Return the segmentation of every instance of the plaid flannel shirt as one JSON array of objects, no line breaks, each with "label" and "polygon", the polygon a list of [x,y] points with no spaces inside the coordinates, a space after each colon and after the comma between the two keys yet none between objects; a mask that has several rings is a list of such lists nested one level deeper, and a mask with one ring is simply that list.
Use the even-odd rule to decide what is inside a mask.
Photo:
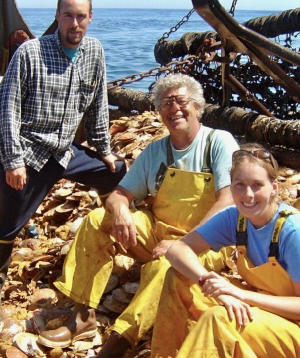
[{"label": "plaid flannel shirt", "polygon": [[27,165],[39,171],[52,155],[65,169],[73,153],[70,148],[77,129],[84,115],[88,143],[96,148],[99,154],[106,155],[110,153],[110,136],[108,132],[109,123],[104,50],[98,40],[87,37],[83,38],[74,64],[67,58],[59,41],[58,32],[54,34],[28,41],[21,45],[14,55],[0,86],[0,161],[6,171]]}]

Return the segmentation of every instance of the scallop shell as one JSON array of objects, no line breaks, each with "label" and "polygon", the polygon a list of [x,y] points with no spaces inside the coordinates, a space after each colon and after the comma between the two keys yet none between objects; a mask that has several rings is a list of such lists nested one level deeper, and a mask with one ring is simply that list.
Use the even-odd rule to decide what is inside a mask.
[{"label": "scallop shell", "polygon": [[8,348],[5,352],[6,357],[9,358],[27,358],[28,356],[16,347],[12,347]]},{"label": "scallop shell", "polygon": [[120,133],[119,137],[118,135],[118,140],[123,143],[127,143],[133,141],[135,139],[135,135],[133,133],[123,132],[124,133]]},{"label": "scallop shell", "polygon": [[29,356],[36,357],[46,357],[46,355],[44,351],[38,346],[37,341],[38,336],[28,333],[20,333],[15,336],[14,341],[18,348],[23,352]]},{"label": "scallop shell", "polygon": [[84,218],[79,216],[76,220],[73,221],[70,227],[70,232],[73,234],[75,234],[80,226],[83,220],[83,219]]},{"label": "scallop shell", "polygon": [[64,199],[72,194],[73,190],[69,188],[67,189],[62,188],[53,193],[53,197],[60,199],[60,200],[64,200]]},{"label": "scallop shell", "polygon": [[33,251],[29,248],[20,248],[22,249],[17,249],[12,255],[12,261],[23,261],[30,260],[30,259],[33,255]]},{"label": "scallop shell", "polygon": [[135,260],[126,256],[120,254],[115,256],[114,261],[113,273],[120,275],[124,274],[125,272],[129,270],[129,268],[134,264]]},{"label": "scallop shell", "polygon": [[289,177],[297,173],[296,172],[296,171],[292,169],[288,168],[282,168],[279,170],[279,174],[285,177]]},{"label": "scallop shell", "polygon": [[71,213],[74,209],[76,207],[72,204],[74,203],[66,202],[65,203],[60,205],[55,208],[55,212],[61,214],[66,214]]},{"label": "scallop shell", "polygon": [[292,184],[296,184],[300,182],[300,173],[296,174],[295,174],[288,178],[287,181],[288,183]]},{"label": "scallop shell", "polygon": [[60,255],[66,255],[69,251],[73,242],[73,240],[71,241],[69,241],[64,245],[63,246],[61,249],[60,253],[62,254]]},{"label": "scallop shell", "polygon": [[134,159],[134,160],[141,154],[142,150],[140,149],[134,149],[132,152],[132,159]]},{"label": "scallop shell", "polygon": [[98,192],[95,190],[89,190],[88,195],[89,193],[90,198],[94,200],[99,196]]},{"label": "scallop shell", "polygon": [[79,200],[84,197],[88,196],[88,193],[85,191],[81,191],[83,190],[75,192],[72,194],[72,197],[77,198]]},{"label": "scallop shell", "polygon": [[63,357],[63,350],[60,348],[54,348],[47,352],[47,357],[52,358],[59,358]]},{"label": "scallop shell", "polygon": [[27,239],[21,241],[23,242],[20,242],[20,247],[25,248],[29,248],[33,250],[37,250],[42,244],[42,241],[38,239],[29,238]]},{"label": "scallop shell", "polygon": [[30,302],[39,306],[42,307],[48,304],[52,304],[56,302],[57,300],[57,296],[55,291],[51,289],[47,288],[43,288],[45,289],[37,289],[29,298]]}]

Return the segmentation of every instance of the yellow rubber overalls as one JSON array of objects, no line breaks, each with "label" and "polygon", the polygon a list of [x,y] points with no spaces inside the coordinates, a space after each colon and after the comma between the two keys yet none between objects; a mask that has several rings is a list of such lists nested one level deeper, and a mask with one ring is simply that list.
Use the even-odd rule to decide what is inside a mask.
[{"label": "yellow rubber overalls", "polygon": [[[150,262],[142,268],[140,286],[131,304],[123,313],[116,323],[115,330],[123,335],[134,346],[153,324],[164,279],[165,272],[170,264],[163,258],[152,262],[152,251],[159,242],[164,239],[177,239],[182,237],[197,225],[215,201],[215,195],[213,175],[209,173],[197,173],[168,168],[161,186],[154,200],[152,211],[146,210],[139,210],[132,213],[137,232],[137,246],[128,249],[126,254],[142,263]],[[62,277],[54,284],[58,289],[77,302],[96,308],[108,281],[113,267],[113,258],[118,253],[124,253],[111,234],[111,214],[102,207],[91,212],[85,219],[76,235],[75,240],[65,260]],[[209,269],[219,270],[225,266],[225,262],[232,249],[218,253],[210,251],[207,255],[203,255],[203,264]]]},{"label": "yellow rubber overalls", "polygon": [[[300,357],[300,330],[298,322],[286,319],[282,317],[255,307],[251,308],[255,319],[242,329],[234,320],[230,322],[226,309],[214,299],[203,295],[200,287],[178,273],[174,269],[170,269],[167,275],[156,321],[152,343],[152,357],[175,358],[252,358],[256,357],[265,358],[291,358]],[[248,258],[246,252],[246,240],[238,243],[238,258],[237,265],[239,273],[248,284],[248,288],[265,294],[283,296],[294,296],[293,284],[289,276],[276,259],[276,250],[278,246],[278,240],[281,229],[286,217],[285,212],[280,215],[275,227],[270,248],[269,262],[255,267]],[[239,221],[242,236],[246,237],[246,219],[241,226],[242,216]],[[159,337],[169,329],[167,344]],[[242,288],[239,282],[233,279],[232,283]],[[176,323],[176,329],[172,328]]]}]

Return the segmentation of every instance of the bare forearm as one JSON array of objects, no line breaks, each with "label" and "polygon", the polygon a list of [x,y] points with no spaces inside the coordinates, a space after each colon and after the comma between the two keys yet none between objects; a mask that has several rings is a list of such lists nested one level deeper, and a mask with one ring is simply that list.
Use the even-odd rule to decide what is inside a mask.
[{"label": "bare forearm", "polygon": [[203,224],[207,221],[213,216],[224,208],[233,204],[233,200],[230,191],[229,187],[226,187],[216,192],[216,201],[199,223],[199,226]]},{"label": "bare forearm", "polygon": [[220,211],[226,207],[233,204],[232,203],[231,201],[216,201],[214,205],[211,208],[206,214],[201,221],[200,220],[199,226],[204,224],[207,221],[213,216]]},{"label": "bare forearm", "polygon": [[300,297],[289,297],[275,296],[249,291],[245,291],[244,295],[244,301],[250,305],[258,307],[265,310],[276,314],[289,319],[296,320],[300,320]]},{"label": "bare forearm", "polygon": [[109,196],[106,201],[106,208],[113,214],[117,211],[119,210],[120,206],[124,206],[128,208],[129,208],[131,200],[123,193],[122,189],[118,188],[112,192]]},{"label": "bare forearm", "polygon": [[197,256],[191,248],[183,242],[177,241],[169,248],[166,254],[166,257],[174,268],[179,272],[185,276],[189,278],[196,283],[199,279],[203,275],[207,274],[207,270],[201,265]]}]

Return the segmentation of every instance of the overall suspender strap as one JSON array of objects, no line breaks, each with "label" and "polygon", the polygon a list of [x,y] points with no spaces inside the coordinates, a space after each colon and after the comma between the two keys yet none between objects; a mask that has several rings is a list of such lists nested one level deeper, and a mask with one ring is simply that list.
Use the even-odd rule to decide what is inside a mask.
[{"label": "overall suspender strap", "polygon": [[247,238],[246,223],[246,219],[240,212],[239,215],[237,229],[237,241],[236,245],[239,246],[243,246],[247,247]]},{"label": "overall suspender strap", "polygon": [[172,168],[176,168],[176,167],[172,151],[170,139],[170,136],[168,136],[166,145],[167,147],[167,164],[166,166],[164,162],[161,163],[158,171],[156,175],[155,186],[156,192],[159,189],[165,177],[167,169],[171,167]]},{"label": "overall suspender strap", "polygon": [[[271,259],[278,258],[279,250],[278,246],[279,238],[281,231],[286,220],[290,215],[295,214],[300,212],[296,210],[290,209],[292,210],[284,210],[279,213],[279,217],[277,218],[272,236],[270,245],[270,249],[268,257]],[[247,246],[247,238],[246,219],[240,212],[239,215],[237,229],[237,246]]]},{"label": "overall suspender strap", "polygon": [[167,167],[172,167],[176,168],[176,167],[172,151],[171,145],[170,136],[168,136],[167,141]]},{"label": "overall suspender strap", "polygon": [[288,216],[300,212],[295,209],[296,210],[284,210],[279,213],[279,216],[275,224],[275,225],[271,241],[270,246],[269,258],[277,258],[279,253],[278,243],[279,241],[279,236],[281,232],[283,226]]},{"label": "overall suspender strap", "polygon": [[206,146],[204,151],[203,164],[201,172],[207,173],[211,173],[212,172],[211,168],[210,155],[211,149],[211,145],[212,137],[216,129],[212,129],[206,139]]},{"label": "overall suspender strap", "polygon": [[[160,165],[159,169],[156,176],[156,180],[155,189],[158,191],[164,179],[166,172],[168,168],[176,168],[171,146],[170,136],[168,136],[166,144],[167,146],[167,166],[163,161]],[[203,166],[202,167],[201,172],[207,173],[211,173],[210,157],[211,143],[212,137],[216,129],[212,129],[206,139],[206,144],[204,152]]]}]

